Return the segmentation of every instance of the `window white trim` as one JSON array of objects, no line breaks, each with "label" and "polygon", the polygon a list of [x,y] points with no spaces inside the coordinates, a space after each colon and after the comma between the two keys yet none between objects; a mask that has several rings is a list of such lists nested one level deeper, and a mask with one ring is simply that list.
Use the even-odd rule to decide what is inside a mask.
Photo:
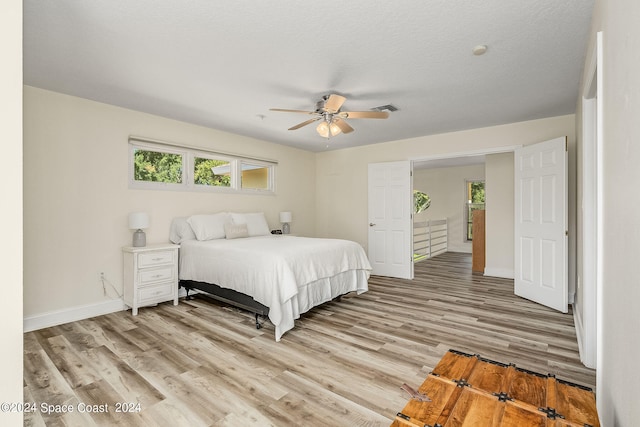
[{"label": "window white trim", "polygon": [[162,145],[176,148],[180,150],[188,150],[196,152],[201,152],[228,157],[236,159],[244,159],[254,161],[260,161],[275,165],[279,164],[277,160],[256,157],[232,153],[216,150],[212,150],[201,147],[189,146],[189,145],[165,141],[131,135],[129,138],[129,143],[144,143],[156,145]]},{"label": "window white trim", "polygon": [[[186,172],[186,162],[187,152],[173,147],[158,146],[151,144],[146,144],[142,143],[134,144],[130,143],[128,153],[128,166],[129,188],[135,189],[162,190],[183,190],[188,178]],[[182,155],[181,183],[172,183],[158,182],[140,181],[135,179],[135,174],[134,156],[136,149],[142,149],[146,151],[155,151],[165,153]]]},{"label": "window white trim", "polygon": [[[192,147],[166,142],[131,136],[129,140],[128,161],[128,174],[129,188],[135,189],[207,192],[252,194],[271,195],[275,194],[275,178],[277,161],[257,158]],[[180,155],[182,159],[181,177],[182,183],[173,183],[140,181],[135,179],[135,169],[134,154],[137,149]],[[231,175],[231,187],[195,184],[194,171],[196,158],[204,158],[227,161],[229,162],[229,171]],[[267,189],[251,188],[241,188],[242,164],[267,168]]]}]

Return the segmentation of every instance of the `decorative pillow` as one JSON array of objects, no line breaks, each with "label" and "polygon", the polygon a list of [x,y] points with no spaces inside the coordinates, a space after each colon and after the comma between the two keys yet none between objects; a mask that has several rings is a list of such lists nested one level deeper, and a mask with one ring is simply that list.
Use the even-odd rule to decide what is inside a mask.
[{"label": "decorative pillow", "polygon": [[229,222],[224,225],[225,235],[226,233],[226,239],[230,239],[243,238],[249,237],[248,229],[247,224],[234,224]]},{"label": "decorative pillow", "polygon": [[229,214],[225,212],[220,213],[197,215],[193,215],[187,219],[188,224],[190,225],[196,237],[199,241],[225,238],[224,224],[229,221]]},{"label": "decorative pillow", "polygon": [[170,241],[176,244],[179,244],[187,240],[196,240],[196,237],[191,227],[187,221],[187,217],[177,217],[172,220],[170,227],[170,235],[169,237]]},{"label": "decorative pillow", "polygon": [[269,235],[270,233],[269,227],[263,212],[257,213],[230,213],[231,217],[234,224],[246,224],[248,229],[248,233],[250,237],[266,235]]}]

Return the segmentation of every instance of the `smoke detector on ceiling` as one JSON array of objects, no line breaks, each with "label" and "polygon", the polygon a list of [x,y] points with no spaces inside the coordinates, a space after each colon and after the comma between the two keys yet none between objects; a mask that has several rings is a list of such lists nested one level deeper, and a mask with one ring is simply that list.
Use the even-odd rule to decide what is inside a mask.
[{"label": "smoke detector on ceiling", "polygon": [[478,45],[474,47],[472,51],[474,55],[478,56],[482,55],[487,52],[488,47],[485,45]]}]

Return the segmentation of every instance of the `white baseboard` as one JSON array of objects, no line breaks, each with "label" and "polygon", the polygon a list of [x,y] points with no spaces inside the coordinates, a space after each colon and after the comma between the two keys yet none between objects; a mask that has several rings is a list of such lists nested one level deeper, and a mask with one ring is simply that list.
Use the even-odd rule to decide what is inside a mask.
[{"label": "white baseboard", "polygon": [[485,268],[484,273],[485,276],[497,277],[510,279],[514,279],[515,276],[514,271],[515,270],[509,269],[489,268]]},{"label": "white baseboard", "polygon": [[[28,332],[62,324],[85,319],[128,309],[122,299],[118,299],[87,305],[74,307],[62,310],[54,311],[23,318],[23,332]],[[178,293],[179,298],[186,297],[186,291],[181,287]]]},{"label": "white baseboard", "polygon": [[582,362],[584,351],[584,346],[583,341],[584,331],[581,317],[578,312],[574,304],[571,305],[573,306],[572,313],[573,311],[574,324],[576,332],[578,347],[581,360]]},{"label": "white baseboard", "polygon": [[127,308],[121,299],[117,299],[94,304],[73,307],[68,309],[60,310],[27,317],[23,318],[23,331],[27,332],[71,322],[111,313],[124,310]]}]

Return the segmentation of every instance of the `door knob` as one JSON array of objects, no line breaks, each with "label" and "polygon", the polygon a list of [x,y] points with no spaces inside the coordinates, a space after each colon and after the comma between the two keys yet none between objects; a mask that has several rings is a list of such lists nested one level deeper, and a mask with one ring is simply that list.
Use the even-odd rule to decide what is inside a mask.
[{"label": "door knob", "polygon": [[375,223],[369,223],[369,226],[372,227],[376,225]]}]

